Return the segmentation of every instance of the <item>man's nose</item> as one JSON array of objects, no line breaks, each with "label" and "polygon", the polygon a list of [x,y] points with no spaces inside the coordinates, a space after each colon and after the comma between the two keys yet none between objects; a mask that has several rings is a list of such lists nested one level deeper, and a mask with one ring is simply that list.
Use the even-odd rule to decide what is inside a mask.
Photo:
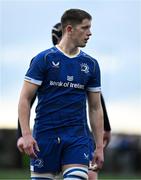
[{"label": "man's nose", "polygon": [[90,35],[91,37],[92,33],[89,29],[88,34],[89,37]]}]

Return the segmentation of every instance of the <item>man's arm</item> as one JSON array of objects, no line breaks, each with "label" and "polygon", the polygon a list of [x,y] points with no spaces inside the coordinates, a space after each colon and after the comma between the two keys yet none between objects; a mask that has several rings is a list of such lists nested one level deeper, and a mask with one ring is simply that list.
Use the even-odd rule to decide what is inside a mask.
[{"label": "man's arm", "polygon": [[95,138],[96,147],[95,154],[93,162],[93,164],[97,163],[97,169],[101,169],[103,164],[104,159],[103,152],[103,129],[104,131],[103,124],[103,112],[101,104],[100,93],[101,92],[88,92],[88,98],[89,114],[90,123],[92,131],[92,132]]},{"label": "man's arm", "polygon": [[[24,143],[23,139],[20,125],[19,121],[19,117],[18,119],[18,123],[17,134],[17,147],[19,150],[19,151],[23,153],[24,152],[23,147],[23,143]],[[35,95],[32,100],[31,103],[31,108],[34,102],[35,102],[36,96],[37,95]]]},{"label": "man's arm", "polygon": [[102,93],[101,95],[101,102],[103,111],[104,123],[104,130],[103,141],[104,147],[108,147],[107,146],[110,141],[111,137],[111,128],[108,115],[105,103]]},{"label": "man's arm", "polygon": [[[18,140],[21,136],[22,138],[21,126],[20,128],[19,117],[18,119],[18,125],[17,134],[17,138]],[[34,102],[35,102],[36,96],[36,94],[31,101],[31,106],[30,104],[31,108]]]},{"label": "man's arm", "polygon": [[18,108],[18,115],[21,128],[23,139],[24,137],[24,146],[23,148],[25,153],[32,157],[36,157],[36,155],[34,151],[34,148],[36,148],[36,150],[39,150],[36,142],[34,139],[31,134],[29,122],[30,122],[30,116],[31,102],[36,93],[37,90],[39,86],[25,81],[21,92]]}]

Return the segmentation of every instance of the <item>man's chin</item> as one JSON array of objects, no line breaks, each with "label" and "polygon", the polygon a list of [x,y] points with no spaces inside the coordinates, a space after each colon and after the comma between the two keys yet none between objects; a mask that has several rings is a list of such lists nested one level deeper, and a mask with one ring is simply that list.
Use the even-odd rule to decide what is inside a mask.
[{"label": "man's chin", "polygon": [[82,44],[78,47],[82,47],[82,48],[86,46],[86,44]]}]

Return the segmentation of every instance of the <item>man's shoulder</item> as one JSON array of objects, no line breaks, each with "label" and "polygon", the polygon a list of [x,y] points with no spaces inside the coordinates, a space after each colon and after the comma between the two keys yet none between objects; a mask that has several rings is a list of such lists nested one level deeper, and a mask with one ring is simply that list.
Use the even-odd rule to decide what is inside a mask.
[{"label": "man's shoulder", "polygon": [[55,51],[57,51],[55,47],[50,47],[52,48],[47,49],[43,51],[42,51],[36,55],[32,58],[31,63],[33,62],[36,63],[46,63],[46,60],[50,58],[47,58],[51,56],[52,57],[51,55],[55,53],[57,52]]},{"label": "man's shoulder", "polygon": [[97,62],[97,60],[95,58],[88,54],[82,51],[81,52],[82,58],[83,56],[85,60],[86,59],[88,61],[94,63],[92,62]]},{"label": "man's shoulder", "polygon": [[42,51],[35,56],[37,57],[43,58],[51,54],[56,53],[57,49],[54,47],[50,47],[52,48],[47,49],[43,51]]}]

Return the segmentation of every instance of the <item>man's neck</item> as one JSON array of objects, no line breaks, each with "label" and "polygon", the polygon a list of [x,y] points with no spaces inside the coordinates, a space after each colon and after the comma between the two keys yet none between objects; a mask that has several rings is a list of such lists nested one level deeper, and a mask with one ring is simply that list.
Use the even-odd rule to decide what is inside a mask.
[{"label": "man's neck", "polygon": [[78,51],[80,51],[78,47],[75,46],[71,41],[64,38],[63,38],[58,45],[58,46],[62,51],[70,56],[74,56],[80,52]]}]

